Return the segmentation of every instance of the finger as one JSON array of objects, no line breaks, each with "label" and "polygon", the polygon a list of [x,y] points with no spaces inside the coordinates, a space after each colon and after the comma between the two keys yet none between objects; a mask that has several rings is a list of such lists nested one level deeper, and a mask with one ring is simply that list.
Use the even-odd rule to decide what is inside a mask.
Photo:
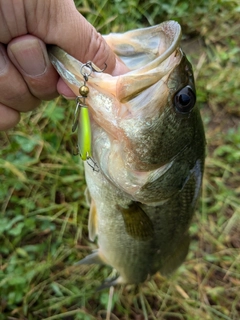
[{"label": "finger", "polygon": [[80,15],[76,8],[73,0],[53,0],[49,1],[27,0],[22,1],[4,0],[0,0],[0,42],[7,44],[13,39],[26,34],[30,34],[39,38],[48,44],[55,44],[59,46],[79,60],[83,62],[92,61],[100,68],[104,68],[105,62],[107,65],[106,72],[115,75],[127,72],[128,68],[119,60],[100,34],[96,31],[92,25],[88,23],[82,15]]},{"label": "finger", "polygon": [[4,131],[12,128],[19,122],[20,118],[20,113],[13,109],[5,106],[5,105],[0,104],[0,131]]},{"label": "finger", "polygon": [[[25,10],[25,14],[28,18],[28,30],[33,34],[40,38],[46,43],[51,44],[55,44],[59,46],[82,62],[93,61],[99,68],[103,68],[107,64],[106,72],[115,75],[127,72],[128,68],[119,60],[107,44],[103,38],[95,29],[83,16],[79,14],[72,0],[64,0],[60,1],[56,0],[48,1],[43,7],[42,2],[35,0],[24,0]],[[49,17],[49,12],[51,12],[51,20],[50,18],[46,21],[43,17]],[[38,6],[38,10],[36,10],[37,4]]]},{"label": "finger", "polygon": [[60,78],[57,85],[57,89],[60,95],[64,96],[67,99],[74,99],[76,96],[76,94],[68,87],[64,81]]},{"label": "finger", "polygon": [[33,36],[29,35],[24,35],[26,36],[19,37],[11,41],[8,46],[8,53],[9,57],[15,66],[21,74],[26,83],[31,94],[41,100],[50,100],[54,98],[58,95],[57,90],[57,82],[59,77],[53,67],[49,60],[45,44],[40,40]]},{"label": "finger", "polygon": [[30,93],[26,83],[19,72],[11,62],[8,57],[4,46],[0,44],[0,102],[1,104],[16,110],[19,111],[27,111],[31,110],[35,108],[40,104],[40,100],[34,96]]}]

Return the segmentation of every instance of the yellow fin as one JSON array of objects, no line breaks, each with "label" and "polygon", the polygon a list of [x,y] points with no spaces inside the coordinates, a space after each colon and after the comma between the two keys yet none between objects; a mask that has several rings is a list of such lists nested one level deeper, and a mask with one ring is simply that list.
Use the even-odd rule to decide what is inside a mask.
[{"label": "yellow fin", "polygon": [[89,189],[87,186],[84,193],[86,202],[89,207],[91,203],[91,196],[89,190]]},{"label": "yellow fin", "polygon": [[91,202],[89,216],[88,223],[89,239],[92,241],[94,241],[97,234],[97,211],[96,206],[94,201],[92,200]]},{"label": "yellow fin", "polygon": [[122,214],[124,220],[126,231],[129,235],[138,240],[146,241],[152,238],[154,233],[154,230],[152,222],[148,216],[140,206],[138,203],[134,202],[130,204],[128,208],[124,208],[118,205],[117,206],[118,209]]}]

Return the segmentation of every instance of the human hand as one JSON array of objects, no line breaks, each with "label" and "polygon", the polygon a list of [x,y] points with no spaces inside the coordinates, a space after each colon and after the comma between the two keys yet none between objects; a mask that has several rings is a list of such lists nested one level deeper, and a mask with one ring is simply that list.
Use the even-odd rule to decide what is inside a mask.
[{"label": "human hand", "polygon": [[20,112],[24,112],[32,110],[40,104],[42,100],[50,100],[55,98],[59,93],[71,98],[73,94],[62,81],[52,66],[49,60],[46,48],[46,44],[53,44],[57,45],[79,60],[83,62],[91,60],[100,68],[107,64],[106,72],[114,75],[118,75],[127,72],[127,68],[115,55],[108,46],[101,36],[79,13],[76,9],[73,0],[20,0],[16,1],[12,0],[0,0],[0,130],[6,130],[16,125],[20,119]]}]

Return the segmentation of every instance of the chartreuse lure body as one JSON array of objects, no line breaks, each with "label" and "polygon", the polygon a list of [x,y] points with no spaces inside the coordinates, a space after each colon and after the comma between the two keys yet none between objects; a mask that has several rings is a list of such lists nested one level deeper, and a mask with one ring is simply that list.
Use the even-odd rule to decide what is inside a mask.
[{"label": "chartreuse lure body", "polygon": [[89,110],[87,106],[85,105],[80,105],[79,115],[78,126],[78,143],[80,155],[82,160],[85,161],[92,157],[92,153],[91,134],[91,128]]}]

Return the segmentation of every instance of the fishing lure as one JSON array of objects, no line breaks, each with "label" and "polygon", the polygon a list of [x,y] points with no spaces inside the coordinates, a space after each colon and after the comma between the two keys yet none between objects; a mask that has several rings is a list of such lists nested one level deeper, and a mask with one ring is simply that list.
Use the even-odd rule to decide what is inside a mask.
[{"label": "fishing lure", "polygon": [[79,95],[76,99],[76,107],[74,115],[74,119],[72,127],[72,132],[75,132],[77,128],[78,143],[77,147],[78,153],[83,161],[87,161],[88,165],[95,171],[99,171],[98,166],[92,157],[91,129],[90,117],[89,112],[88,106],[85,101],[89,93],[89,87],[87,86],[87,82],[89,78],[93,71],[96,72],[103,72],[107,67],[106,63],[104,69],[100,69],[94,65],[92,61],[89,61],[81,66],[80,72],[84,79],[84,83],[79,89]]}]

